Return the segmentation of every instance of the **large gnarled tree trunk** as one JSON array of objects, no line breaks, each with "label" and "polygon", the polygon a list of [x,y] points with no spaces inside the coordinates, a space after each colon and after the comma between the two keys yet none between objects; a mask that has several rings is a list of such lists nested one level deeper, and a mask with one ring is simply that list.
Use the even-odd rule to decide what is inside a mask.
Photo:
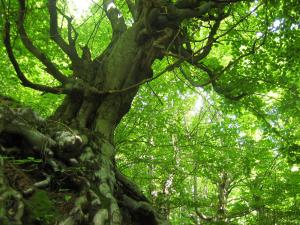
[{"label": "large gnarled tree trunk", "polygon": [[[159,216],[147,200],[129,180],[118,171],[115,162],[116,151],[113,144],[114,130],[122,118],[128,111],[140,85],[154,78],[151,66],[155,59],[162,59],[167,53],[176,56],[179,60],[165,70],[170,70],[185,61],[206,71],[212,83],[216,86],[213,72],[197,62],[207,56],[215,40],[216,33],[222,19],[226,18],[225,7],[235,1],[210,2],[188,1],[177,1],[176,4],[161,0],[141,0],[136,2],[126,1],[134,19],[132,26],[128,28],[112,0],[104,0],[104,9],[113,29],[112,41],[101,55],[92,59],[88,45],[82,49],[82,57],[76,52],[76,39],[70,18],[64,15],[68,21],[68,41],[64,40],[58,32],[56,0],[49,0],[48,4],[50,19],[50,38],[69,56],[73,70],[73,77],[65,77],[50,60],[32,42],[28,36],[24,27],[26,9],[24,0],[19,0],[19,11],[16,27],[24,46],[46,66],[46,71],[62,84],[56,88],[30,82],[21,70],[15,57],[11,43],[11,16],[6,14],[4,41],[8,56],[14,67],[18,77],[23,85],[41,91],[66,95],[64,101],[51,118],[44,120],[34,114],[31,110],[18,107],[12,108],[1,105],[0,118],[0,139],[1,155],[7,156],[1,160],[0,186],[0,224],[53,224],[68,225],[91,224],[97,225],[112,224],[168,224],[165,220]],[[193,52],[183,29],[179,29],[181,22],[189,17],[212,21],[212,26],[203,47]],[[8,157],[13,157],[17,160],[33,157],[42,161],[32,165],[16,165]],[[38,202],[43,201],[44,209]],[[4,5],[6,9],[10,6]],[[208,14],[213,9],[212,13]]]}]

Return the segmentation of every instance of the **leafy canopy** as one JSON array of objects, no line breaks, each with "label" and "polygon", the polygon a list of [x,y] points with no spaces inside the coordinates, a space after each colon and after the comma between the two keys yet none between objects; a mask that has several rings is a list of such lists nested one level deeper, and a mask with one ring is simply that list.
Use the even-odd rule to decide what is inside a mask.
[{"label": "leafy canopy", "polygon": [[[264,1],[240,2],[229,7],[230,15],[221,23],[209,55],[201,61],[201,65],[185,62],[151,82],[143,84],[130,112],[123,120],[116,132],[116,145],[118,149],[119,168],[143,187],[144,191],[157,207],[170,216],[175,224],[196,224],[199,220],[209,223],[219,216],[223,216],[231,224],[265,224],[272,219],[272,224],[295,224],[299,222],[299,165],[300,107],[299,96],[300,82],[299,78],[300,64],[299,56],[300,44],[300,5],[297,0],[281,1]],[[46,116],[50,115],[61,102],[62,97],[48,93],[43,93],[22,87],[8,59],[4,45],[0,45],[0,52],[4,57],[0,61],[0,94],[12,97],[36,110]],[[24,25],[28,34],[36,46],[44,52],[66,76],[71,76],[70,60],[50,39],[48,33],[49,29],[47,5],[46,1],[28,1],[29,8]],[[93,58],[105,50],[112,37],[112,29],[100,2],[91,5],[87,14],[80,18],[75,16],[73,24],[78,34],[76,48],[81,55],[84,46],[90,47]],[[56,87],[59,83],[44,70],[44,66],[23,46],[15,25],[11,26],[11,37],[15,56],[30,81]],[[181,31],[189,41],[183,47],[200,50],[214,24],[191,19],[183,21]],[[62,36],[67,40],[68,32],[67,18],[63,15],[72,16],[71,6],[66,5],[64,1],[58,1],[58,7],[65,13],[58,16]],[[157,60],[152,67],[155,77],[179,59],[171,52],[162,61]],[[19,5],[16,1],[2,1],[0,23],[4,24],[8,2],[10,3],[9,19],[13,20],[17,17]],[[115,1],[122,13],[128,26],[132,26],[133,18],[125,1]],[[223,181],[228,193],[226,197],[225,212],[220,212],[220,186]],[[0,30],[4,33],[4,25]]]}]

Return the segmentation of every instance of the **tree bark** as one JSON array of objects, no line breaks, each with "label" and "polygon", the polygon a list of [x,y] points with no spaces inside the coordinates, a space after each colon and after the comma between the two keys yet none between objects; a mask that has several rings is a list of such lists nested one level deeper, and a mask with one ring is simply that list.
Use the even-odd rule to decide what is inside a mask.
[{"label": "tree bark", "polygon": [[[41,165],[34,171],[34,177],[42,177],[42,181],[32,178],[33,175],[25,172],[23,167],[16,166],[5,158],[2,164],[3,170],[1,192],[1,215],[3,224],[38,224],[37,219],[33,215],[27,216],[31,208],[25,204],[42,190],[46,190],[48,200],[56,209],[62,207],[58,201],[52,200],[59,198],[62,194],[60,190],[67,189],[63,194],[71,198],[69,205],[70,209],[62,213],[58,212],[59,216],[55,220],[53,215],[48,215],[54,219],[48,221],[41,215],[42,224],[55,224],[66,225],[93,224],[97,225],[112,224],[167,224],[156,212],[142,193],[123,175],[116,169],[115,158],[115,149],[113,143],[114,130],[122,118],[130,109],[131,103],[138,90],[138,86],[121,91],[152,76],[151,65],[161,49],[151,46],[139,45],[136,41],[136,37],[142,26],[138,23],[125,32],[98,58],[93,61],[88,57],[77,63],[73,63],[74,76],[77,80],[81,79],[98,89],[105,90],[101,94],[75,87],[79,84],[68,83],[71,87],[71,91],[66,96],[62,104],[50,119],[45,120],[37,116],[29,109],[24,109],[20,107],[14,109],[5,107],[1,108],[1,155],[23,159],[27,157],[42,159]],[[25,189],[15,178],[11,179],[7,177],[13,171],[17,171],[26,181]],[[35,150],[21,152],[26,146]],[[20,139],[21,143],[17,143],[16,139]],[[7,205],[13,200],[12,206]]]},{"label": "tree bark", "polygon": [[[64,101],[54,114],[49,119],[43,119],[30,110],[13,103],[14,107],[0,106],[0,152],[2,156],[0,164],[0,224],[16,224],[103,225],[168,224],[156,212],[142,193],[123,175],[117,170],[115,161],[114,132],[121,119],[128,111],[140,85],[152,79],[153,75],[151,67],[155,59],[161,59],[169,53],[179,60],[164,71],[173,69],[185,61],[198,67],[211,76],[216,77],[212,70],[197,62],[207,56],[216,40],[215,36],[222,20],[226,17],[225,6],[235,1],[211,1],[207,2],[193,1],[179,1],[175,2],[160,0],[150,0],[126,1],[135,22],[128,28],[113,0],[103,0],[103,9],[112,26],[112,40],[104,52],[93,60],[88,46],[82,47],[82,56],[78,55],[76,45],[77,34],[72,24],[72,18],[60,13],[67,21],[67,41],[60,35],[57,21],[58,11],[55,0],[48,0],[50,38],[70,59],[73,73],[70,77],[63,75],[55,65],[31,40],[25,29],[26,0],[19,0],[19,9],[15,27],[25,48],[46,67],[46,71],[62,85],[54,87],[34,83],[28,79],[21,69],[15,56],[11,42],[11,21],[14,15],[4,17],[3,41],[9,58],[22,85],[40,91],[65,95]],[[205,21],[211,20],[210,29],[200,48],[193,51],[186,30],[180,28],[180,24],[186,19],[192,18]],[[3,1],[2,6],[8,15],[11,11]]]},{"label": "tree bark", "polygon": [[[114,157],[116,153],[113,143],[114,130],[124,115],[129,109],[137,88],[122,93],[114,93],[101,96],[84,96],[79,93],[72,93],[68,95],[61,106],[50,120],[45,120],[39,117],[29,109],[1,107],[1,127],[0,125],[1,154],[4,158],[1,163],[0,190],[0,216],[2,224],[58,224],[62,225],[89,224],[101,225],[108,224],[166,224],[155,211],[143,194],[123,175],[117,170]],[[55,209],[61,208],[67,204],[70,209],[64,212],[57,212],[57,217],[49,212],[48,218],[43,215],[36,217],[36,213],[31,206],[42,191],[46,190],[45,201]],[[25,172],[26,166],[17,166],[8,157],[13,157],[18,160],[23,160],[29,157],[42,160],[30,173]],[[103,66],[107,71],[108,76],[114,76],[115,70],[110,64],[116,60],[113,53],[107,57],[112,57]],[[55,200],[66,196],[70,196],[68,203],[64,203]],[[118,87],[122,82],[109,80],[109,85]],[[122,65],[122,69],[125,74],[127,65]]]}]

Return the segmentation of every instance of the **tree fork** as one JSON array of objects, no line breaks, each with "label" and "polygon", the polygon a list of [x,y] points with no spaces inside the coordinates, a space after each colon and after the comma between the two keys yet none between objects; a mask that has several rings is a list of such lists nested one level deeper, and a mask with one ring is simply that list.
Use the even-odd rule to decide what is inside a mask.
[{"label": "tree fork", "polygon": [[[186,19],[194,18],[201,19],[213,8],[224,9],[215,2],[190,1],[188,5],[177,6],[167,1],[157,0],[140,0],[131,11],[134,15],[134,22],[131,27],[127,28],[125,21],[113,0],[104,0],[104,10],[113,30],[112,40],[105,51],[93,60],[86,45],[81,58],[77,55],[75,42],[76,38],[72,39],[72,27],[69,19],[68,44],[59,32],[57,21],[57,11],[56,1],[49,0],[48,9],[50,17],[50,36],[61,50],[69,56],[74,74],[70,77],[64,76],[41,50],[32,42],[27,34],[24,26],[26,6],[25,0],[19,0],[20,6],[17,24],[17,30],[25,47],[48,68],[47,72],[62,84],[57,88],[48,87],[30,82],[21,70],[11,46],[9,16],[5,17],[5,32],[4,43],[9,57],[23,85],[42,91],[55,93],[66,94],[64,101],[49,120],[42,119],[30,110],[24,110],[19,106],[15,108],[0,107],[0,150],[5,162],[2,167],[11,163],[10,157],[16,160],[26,159],[30,156],[39,161],[29,173],[16,166],[8,166],[10,169],[0,175],[0,182],[3,187],[0,194],[1,206],[0,216],[9,224],[31,224],[36,218],[25,217],[24,210],[30,211],[31,200],[38,194],[44,196],[45,204],[52,208],[64,208],[62,212],[52,218],[51,223],[62,225],[102,225],[109,224],[113,225],[126,224],[130,225],[147,224],[145,225],[167,224],[156,212],[143,195],[116,169],[113,141],[114,130],[129,109],[140,84],[153,77],[152,65],[154,60],[163,58],[169,51],[182,45],[178,37],[181,22]],[[223,17],[217,16],[218,20],[214,20],[207,42],[204,47],[190,54],[200,60],[209,53],[215,40],[214,38]],[[8,176],[12,169],[24,179],[14,179]],[[70,201],[65,205],[58,200],[67,196]],[[191,60],[179,55],[180,60],[185,61]],[[19,180],[27,181],[25,186],[20,184]],[[195,8],[190,8],[192,3]]]}]

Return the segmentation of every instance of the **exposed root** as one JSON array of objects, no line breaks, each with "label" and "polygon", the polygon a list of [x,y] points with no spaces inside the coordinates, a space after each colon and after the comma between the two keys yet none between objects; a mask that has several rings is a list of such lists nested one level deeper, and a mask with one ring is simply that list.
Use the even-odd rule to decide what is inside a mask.
[{"label": "exposed root", "polygon": [[[117,170],[114,162],[115,148],[108,140],[82,133],[65,127],[53,127],[29,110],[12,109],[5,107],[0,107],[0,152],[1,156],[0,175],[0,224],[6,225],[11,224],[15,225],[34,224],[36,219],[41,220],[46,225],[51,225],[55,224],[64,225],[139,225],[142,220],[144,224],[153,225],[162,225],[166,224],[159,216],[143,194],[139,191],[137,187]],[[36,216],[37,212],[43,215]]]},{"label": "exposed root", "polygon": [[3,159],[0,158],[0,224],[7,225],[9,224],[14,225],[21,225],[22,223],[22,218],[24,214],[24,204],[22,200],[22,194],[11,188],[6,180],[4,172],[4,164]]}]

